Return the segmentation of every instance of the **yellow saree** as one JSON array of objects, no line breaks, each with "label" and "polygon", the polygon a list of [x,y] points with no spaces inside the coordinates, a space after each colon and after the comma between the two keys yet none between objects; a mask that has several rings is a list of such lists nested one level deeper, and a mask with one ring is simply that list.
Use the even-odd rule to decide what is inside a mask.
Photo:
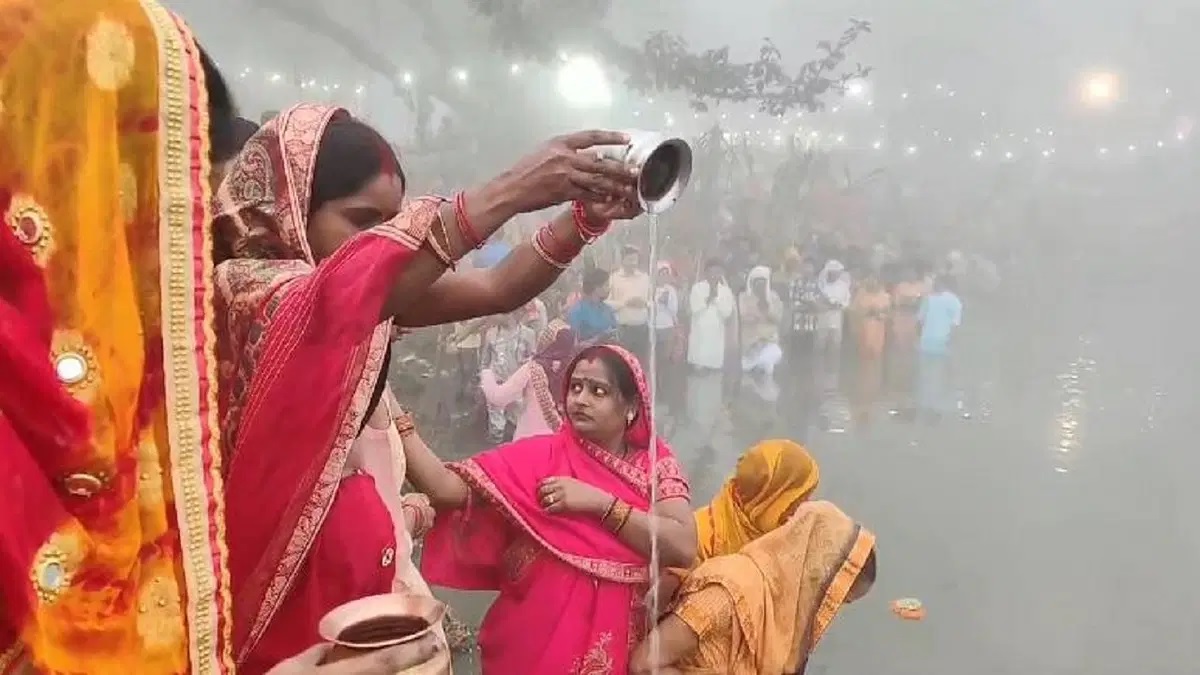
[{"label": "yellow saree", "polygon": [[232,673],[228,631],[228,598],[216,413],[208,190],[208,118],[204,76],[197,46],[183,24],[152,0],[7,0],[0,5],[0,285],[0,476],[6,492],[0,514],[0,671],[105,674]]},{"label": "yellow saree", "polygon": [[694,674],[781,675],[799,671],[839,611],[875,545],[875,537],[828,501],[803,503],[787,523],[745,546],[739,553],[711,558],[695,569],[684,582],[672,612],[698,636],[699,648],[675,666],[682,672]]},{"label": "yellow saree", "polygon": [[797,504],[809,498],[819,484],[819,468],[815,460],[802,445],[788,440],[775,439],[760,442],[749,450],[739,459],[734,475],[727,480],[710,504],[697,510],[695,514],[698,538],[697,560],[702,561],[715,556],[737,552],[748,543],[780,526],[794,511]]}]

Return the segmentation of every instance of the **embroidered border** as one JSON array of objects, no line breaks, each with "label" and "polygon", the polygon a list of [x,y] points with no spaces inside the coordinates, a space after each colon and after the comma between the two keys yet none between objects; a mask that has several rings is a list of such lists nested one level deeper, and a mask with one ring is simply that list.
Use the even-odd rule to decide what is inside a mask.
[{"label": "embroidered border", "polygon": [[236,657],[240,663],[252,651],[279,609],[291,588],[333,502],[351,446],[369,406],[372,392],[383,365],[387,344],[390,339],[390,321],[375,327],[361,375],[325,465],[312,494],[304,506],[296,528],[288,541],[280,562],[269,583],[245,643]]},{"label": "embroidered border", "polygon": [[478,493],[497,509],[510,522],[545,550],[563,562],[593,576],[610,581],[627,584],[647,583],[649,579],[648,566],[614,562],[566,553],[553,547],[543,538],[535,532],[519,513],[507,503],[498,487],[478,464],[469,459],[449,466],[459,475]]},{"label": "embroidered border", "polygon": [[164,261],[161,274],[163,313],[165,395],[177,523],[180,533],[184,577],[187,587],[187,614],[189,660],[194,673],[233,672],[229,643],[229,578],[225,564],[223,500],[218,439],[216,432],[215,339],[210,323],[213,298],[208,175],[207,105],[198,50],[187,28],[154,0],[140,1],[156,32],[161,83],[160,132],[160,246]]},{"label": "embroidered border", "polygon": [[556,430],[560,428],[563,421],[559,408],[550,391],[548,377],[543,367],[535,362],[531,363],[530,375],[534,390],[543,419],[550,430]]}]

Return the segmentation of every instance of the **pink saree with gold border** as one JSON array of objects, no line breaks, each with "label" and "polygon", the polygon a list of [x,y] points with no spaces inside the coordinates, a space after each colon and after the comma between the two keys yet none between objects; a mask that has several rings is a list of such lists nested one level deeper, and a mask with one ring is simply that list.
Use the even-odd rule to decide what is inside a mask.
[{"label": "pink saree with gold border", "polygon": [[[627,673],[629,653],[646,632],[644,601],[649,579],[648,561],[589,516],[548,514],[538,502],[537,484],[548,476],[569,476],[601,488],[643,511],[650,507],[650,409],[644,404],[626,438],[634,452],[626,459],[618,458],[576,434],[567,423],[554,434],[525,438],[451,466],[472,488],[471,504],[460,510],[440,513],[426,540],[421,569],[428,583],[462,589],[500,591],[482,625],[479,639],[484,673],[611,675]],[[657,442],[658,500],[689,497],[689,489],[678,462],[665,443]],[[649,401],[647,384],[636,358],[620,347],[606,346],[619,354],[635,373],[643,401]]]}]

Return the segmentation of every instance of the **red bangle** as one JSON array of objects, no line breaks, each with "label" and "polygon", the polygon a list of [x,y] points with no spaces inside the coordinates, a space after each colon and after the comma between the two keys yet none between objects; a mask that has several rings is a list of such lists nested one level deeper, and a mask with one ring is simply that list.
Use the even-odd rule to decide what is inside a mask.
[{"label": "red bangle", "polygon": [[601,223],[597,223],[591,220],[582,201],[574,201],[572,208],[573,220],[577,230],[585,243],[592,243],[597,238],[608,230],[612,221],[605,221]]},{"label": "red bangle", "polygon": [[551,265],[559,269],[566,269],[582,249],[562,242],[554,235],[551,224],[545,224],[535,232],[532,239],[532,244],[538,255]]},{"label": "red bangle", "polygon": [[455,196],[453,202],[455,220],[461,236],[469,248],[478,249],[483,246],[484,240],[478,236],[473,226],[467,217],[465,203],[465,193],[460,191]]}]

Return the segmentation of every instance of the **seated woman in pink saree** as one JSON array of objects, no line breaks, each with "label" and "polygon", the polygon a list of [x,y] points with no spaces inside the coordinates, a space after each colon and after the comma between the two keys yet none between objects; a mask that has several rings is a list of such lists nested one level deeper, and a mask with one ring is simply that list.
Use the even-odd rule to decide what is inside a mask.
[{"label": "seated woman in pink saree", "polygon": [[[459,195],[453,203],[437,198],[416,199],[404,206],[404,177],[395,154],[377,132],[338,108],[299,105],[271,120],[249,141],[218,190],[216,216],[217,321],[222,449],[225,454],[229,563],[234,602],[233,641],[239,673],[254,674],[316,642],[318,619],[342,603],[398,588],[427,593],[407,558],[409,533],[396,494],[404,469],[381,455],[397,451],[385,391],[391,326],[432,325],[517,308],[555,280],[566,258],[577,255],[594,226],[604,218],[633,216],[621,168],[599,167],[594,157],[576,160],[572,149],[596,142],[609,143],[621,135],[591,132],[561,138],[483,187]],[[542,243],[551,236],[558,247],[550,252],[530,241],[492,269],[449,273],[446,269],[515,214],[586,194],[612,197],[598,206],[580,205],[542,227]],[[599,190],[566,188],[579,183]]]},{"label": "seated woman in pink saree", "polygon": [[488,369],[481,371],[481,388],[489,405],[503,408],[521,401],[522,407],[513,436],[514,441],[531,436],[554,433],[562,424],[562,415],[557,392],[563,391],[563,374],[576,349],[576,334],[569,326],[560,320],[551,321],[538,335],[535,355],[503,382],[499,382],[494,372]]},{"label": "seated woman in pink saree", "polygon": [[439,516],[426,538],[421,571],[431,584],[463,589],[500,591],[484,619],[479,638],[484,673],[607,675],[627,673],[629,652],[645,632],[652,520],[656,526],[661,566],[691,566],[696,550],[695,527],[689,504],[689,487],[677,460],[661,440],[651,449],[651,411],[646,382],[637,359],[623,348],[603,344],[585,349],[566,369],[564,424],[553,434],[526,438],[455,464],[443,464],[420,443],[405,443],[411,482],[431,498]]}]

